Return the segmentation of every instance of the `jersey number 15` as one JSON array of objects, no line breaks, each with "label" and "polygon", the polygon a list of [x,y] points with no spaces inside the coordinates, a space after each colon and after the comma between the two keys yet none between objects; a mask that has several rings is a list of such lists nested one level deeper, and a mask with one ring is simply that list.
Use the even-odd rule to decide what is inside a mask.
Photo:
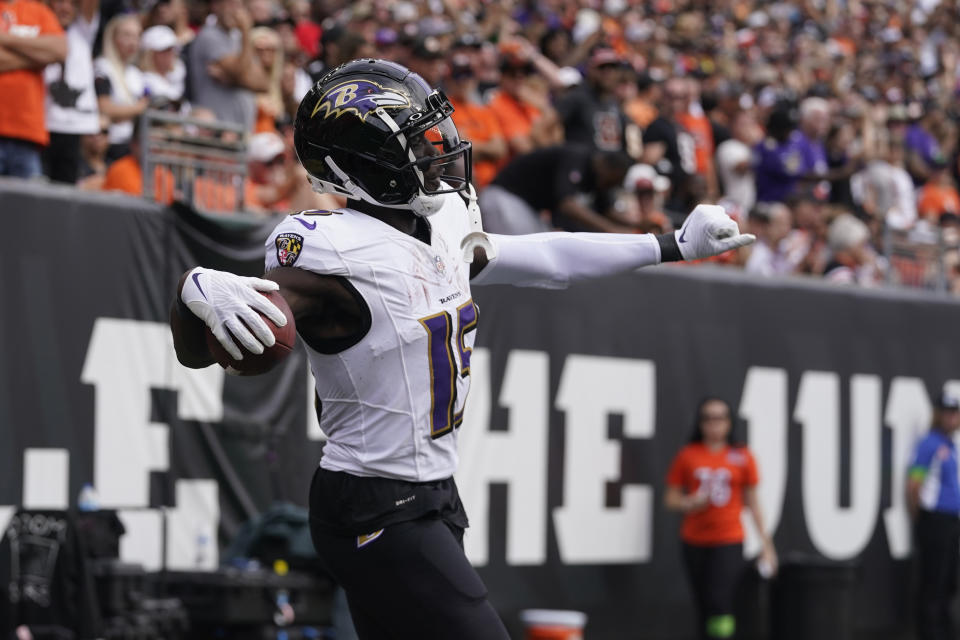
[{"label": "jersey number 15", "polygon": [[456,380],[458,372],[457,356],[459,356],[459,375],[466,378],[469,374],[471,349],[465,345],[465,335],[476,328],[478,316],[476,307],[471,299],[457,308],[456,326],[449,312],[445,311],[420,319],[420,323],[429,334],[428,351],[431,380],[431,407],[430,418],[432,438],[437,438],[450,433],[461,424],[463,417],[463,404],[459,411],[455,411],[457,396]]}]

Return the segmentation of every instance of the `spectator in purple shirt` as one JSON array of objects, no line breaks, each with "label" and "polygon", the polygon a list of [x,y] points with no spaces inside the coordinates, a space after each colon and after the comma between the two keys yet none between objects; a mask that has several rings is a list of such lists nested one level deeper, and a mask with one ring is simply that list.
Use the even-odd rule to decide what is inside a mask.
[{"label": "spectator in purple shirt", "polygon": [[767,135],[754,149],[757,188],[756,199],[760,202],[784,202],[793,191],[797,183],[805,172],[805,160],[804,149],[798,133],[793,127],[793,118],[789,109],[781,107],[774,110],[770,115],[767,122]]},{"label": "spectator in purple shirt", "polygon": [[[930,175],[929,168],[932,162],[942,154],[940,146],[935,136],[931,133],[928,121],[939,117],[938,109],[933,108],[924,111],[922,117],[915,118],[906,129],[904,139],[904,145],[906,152],[907,168],[916,187],[925,183]],[[920,105],[911,105],[908,114],[916,116]]]},{"label": "spectator in purple shirt", "polygon": [[801,183],[819,183],[815,186],[825,197],[829,190],[827,154],[823,141],[829,128],[830,111],[828,103],[820,98],[807,98],[800,106],[800,126],[792,132],[792,112],[784,107],[774,110],[768,121],[768,135],[755,149],[757,168],[757,201],[784,202]]},{"label": "spectator in purple shirt", "polygon": [[830,127],[830,106],[825,99],[817,97],[808,97],[800,105],[800,120],[797,134],[804,161],[803,172],[808,177],[821,176],[825,177],[828,170],[827,155],[824,142]]}]

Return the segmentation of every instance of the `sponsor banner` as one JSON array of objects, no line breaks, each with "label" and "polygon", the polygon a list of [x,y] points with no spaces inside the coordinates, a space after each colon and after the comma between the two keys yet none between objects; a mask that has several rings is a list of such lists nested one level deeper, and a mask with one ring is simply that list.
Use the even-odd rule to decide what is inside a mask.
[{"label": "sponsor banner", "polygon": [[[457,479],[472,523],[464,547],[490,588],[492,601],[515,632],[522,608],[576,609],[588,613],[586,638],[679,638],[691,635],[693,614],[678,547],[679,516],[663,509],[663,481],[672,457],[690,436],[695,405],[705,394],[726,398],[738,414],[738,434],[748,442],[760,466],[760,502],[784,563],[847,562],[856,566],[854,625],[860,637],[895,637],[908,626],[910,531],[902,492],[911,445],[930,421],[929,395],[945,383],[960,387],[960,347],[954,338],[957,303],[914,292],[870,292],[797,281],[757,282],[733,272],[664,267],[560,292],[477,286],[473,295],[481,311],[476,349],[471,360],[472,390],[458,435],[462,460]],[[312,411],[312,381],[299,352],[265,377],[234,378],[217,367],[191,371],[177,364],[166,322],[177,279],[193,264],[259,276],[267,249],[293,264],[300,252],[296,237],[265,248],[271,225],[223,227],[185,210],[164,210],[137,199],[3,182],[0,199],[10,242],[1,254],[3,310],[0,314],[0,423],[7,445],[0,448],[0,518],[5,526],[15,504],[44,510],[72,506],[84,483],[94,483],[104,506],[118,509],[128,531],[121,546],[124,559],[156,568],[214,567],[217,553],[197,553],[199,541],[219,538],[222,547],[248,518],[278,499],[303,505],[324,439]],[[749,534],[745,555],[757,553],[756,535]]]}]

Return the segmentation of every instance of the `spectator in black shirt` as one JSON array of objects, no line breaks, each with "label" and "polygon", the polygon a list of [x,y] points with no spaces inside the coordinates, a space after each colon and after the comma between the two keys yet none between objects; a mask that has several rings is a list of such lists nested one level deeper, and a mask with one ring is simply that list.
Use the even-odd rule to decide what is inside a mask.
[{"label": "spectator in black shirt", "polygon": [[752,111],[754,104],[752,96],[743,86],[725,78],[720,78],[709,91],[705,89],[701,96],[701,104],[710,121],[715,148],[719,148],[722,143],[734,137],[735,119],[744,111]]},{"label": "spectator in black shirt", "polygon": [[603,48],[595,51],[590,60],[588,72],[585,81],[563,95],[555,106],[563,124],[566,142],[589,146],[606,151],[627,151],[627,128],[629,120],[623,110],[621,100],[617,93],[618,86],[630,80],[627,76],[628,69],[624,60],[612,49]]},{"label": "spectator in black shirt", "polygon": [[444,81],[449,71],[449,66],[447,62],[448,50],[444,43],[440,38],[433,36],[426,36],[416,40],[414,44],[409,58],[406,63],[412,72],[417,73],[433,87],[443,86]]},{"label": "spectator in black shirt", "polygon": [[372,45],[361,35],[347,30],[341,25],[335,24],[324,30],[320,40],[320,52],[317,57],[306,65],[306,69],[312,80],[316,83],[327,72],[343,63],[356,58],[372,55]]},{"label": "spectator in black shirt", "polygon": [[654,165],[660,174],[669,176],[673,189],[664,207],[670,212],[684,214],[692,208],[690,200],[691,193],[690,182],[696,171],[695,145],[693,138],[677,121],[675,116],[685,111],[689,107],[690,97],[686,81],[682,78],[676,77],[666,81],[658,117],[652,122],[643,133],[644,150],[644,161]]},{"label": "spectator in black shirt", "polygon": [[831,203],[842,205],[848,209],[852,210],[856,207],[851,188],[851,177],[865,166],[862,160],[862,148],[857,143],[857,133],[852,123],[848,121],[841,121],[832,125],[826,139],[826,154],[830,187],[829,199]]},{"label": "spectator in black shirt", "polygon": [[633,161],[623,152],[599,151],[583,146],[566,144],[537,150],[517,157],[504,167],[491,184],[480,195],[480,205],[485,228],[491,232],[516,235],[546,231],[556,228],[568,230],[629,233],[635,230],[615,222],[603,214],[610,205],[609,191],[621,184]]}]

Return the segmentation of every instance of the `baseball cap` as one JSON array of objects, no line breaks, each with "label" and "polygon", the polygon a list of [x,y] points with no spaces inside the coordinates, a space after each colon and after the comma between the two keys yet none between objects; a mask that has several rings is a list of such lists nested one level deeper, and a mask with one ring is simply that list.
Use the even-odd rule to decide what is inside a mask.
[{"label": "baseball cap", "polygon": [[943,410],[960,411],[960,400],[958,400],[956,396],[946,391],[942,391],[934,400],[934,404],[935,408]]},{"label": "baseball cap", "polygon": [[519,47],[513,43],[502,43],[498,46],[500,58],[500,70],[503,72],[521,72],[529,75],[535,72],[535,68],[529,59],[527,59]]},{"label": "baseball cap", "polygon": [[285,150],[285,145],[282,138],[278,134],[271,132],[263,132],[255,134],[251,137],[248,152],[248,159],[252,161],[261,162],[268,162],[284,152]]},{"label": "baseball cap", "polygon": [[440,39],[432,35],[428,35],[417,39],[413,45],[412,54],[413,57],[426,60],[435,60],[445,58],[446,54]]},{"label": "baseball cap", "polygon": [[450,60],[450,76],[455,79],[473,77],[474,73],[470,58],[463,54],[454,54]]},{"label": "baseball cap", "polygon": [[652,166],[645,164],[635,164],[628,170],[624,180],[624,188],[630,191],[645,191],[654,190],[658,192],[662,192],[670,189],[670,180],[666,177],[658,174]]},{"label": "baseball cap", "polygon": [[609,48],[604,47],[596,49],[591,55],[589,63],[590,68],[596,68],[609,65],[625,65],[626,62],[623,57],[614,50]]},{"label": "baseball cap", "polygon": [[170,27],[163,25],[156,25],[145,30],[141,37],[141,49],[149,51],[163,51],[177,46],[178,42],[175,32]]},{"label": "baseball cap", "polygon": [[396,43],[399,39],[397,32],[393,29],[388,27],[384,27],[377,30],[375,36],[375,44],[378,46],[388,46]]},{"label": "baseball cap", "polygon": [[483,45],[483,40],[480,35],[470,32],[465,32],[456,39],[454,43],[454,48],[481,48]]}]

